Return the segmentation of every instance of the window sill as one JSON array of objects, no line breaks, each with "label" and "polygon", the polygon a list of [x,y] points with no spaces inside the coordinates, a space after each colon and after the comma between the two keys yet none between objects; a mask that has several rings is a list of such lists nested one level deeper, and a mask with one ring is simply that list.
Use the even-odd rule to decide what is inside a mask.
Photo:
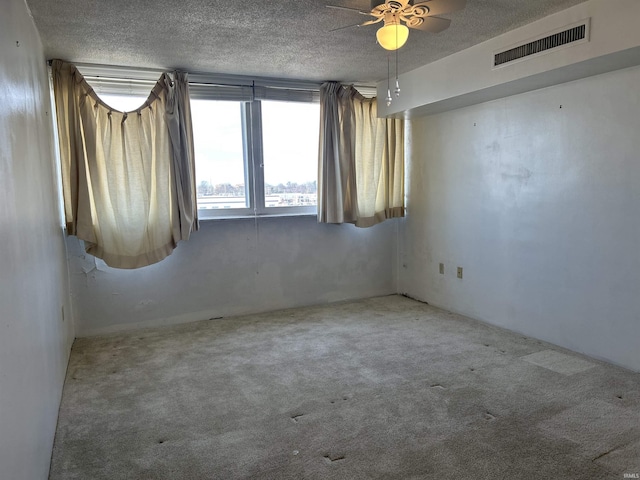
[{"label": "window sill", "polygon": [[254,215],[240,214],[233,214],[214,216],[200,217],[198,221],[203,222],[225,220],[252,219],[288,218],[301,217],[317,217],[317,213],[294,212],[292,213],[282,213],[278,214],[274,213],[258,214]]}]

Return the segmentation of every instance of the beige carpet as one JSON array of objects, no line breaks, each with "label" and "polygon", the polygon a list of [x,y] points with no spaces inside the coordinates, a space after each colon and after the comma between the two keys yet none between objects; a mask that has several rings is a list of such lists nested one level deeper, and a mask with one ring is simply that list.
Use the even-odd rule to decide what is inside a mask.
[{"label": "beige carpet", "polygon": [[393,296],[346,303],[210,321],[75,341],[64,390],[50,479],[174,479],[623,479],[625,474],[640,474],[640,375],[404,298]]}]

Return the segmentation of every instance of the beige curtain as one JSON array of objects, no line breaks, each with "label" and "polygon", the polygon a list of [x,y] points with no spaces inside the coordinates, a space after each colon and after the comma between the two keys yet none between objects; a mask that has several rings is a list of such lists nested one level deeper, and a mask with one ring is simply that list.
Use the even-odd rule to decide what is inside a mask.
[{"label": "beige curtain", "polygon": [[360,227],[369,227],[390,218],[404,216],[404,123],[402,119],[391,119],[377,118],[377,99],[365,99],[353,86],[343,86],[334,82],[324,83],[320,90],[321,112],[319,167],[318,221],[325,223],[352,223]]},{"label": "beige curtain", "polygon": [[187,76],[183,73],[176,73],[174,80],[164,73],[151,92],[145,104],[135,111],[126,113],[113,110],[101,100],[73,65],[58,60],[51,62],[61,158],[66,222],[68,233],[84,240],[87,252],[102,259],[110,266],[120,268],[137,268],[158,262],[170,254],[180,240],[187,240],[191,232],[198,229],[193,143]]},{"label": "beige curtain", "polygon": [[351,131],[354,121],[353,102],[352,97],[358,92],[351,87],[342,87],[339,83],[331,82],[322,86],[320,93],[320,130],[318,188],[318,220],[323,223],[354,223],[357,219],[357,207],[355,153],[355,144]]}]

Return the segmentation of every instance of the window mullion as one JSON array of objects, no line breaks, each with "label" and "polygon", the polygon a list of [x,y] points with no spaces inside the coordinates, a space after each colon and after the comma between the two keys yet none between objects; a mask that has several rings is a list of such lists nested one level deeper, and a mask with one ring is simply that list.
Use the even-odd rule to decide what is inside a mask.
[{"label": "window mullion", "polygon": [[254,188],[252,193],[256,196],[253,200],[254,211],[258,214],[263,214],[265,211],[265,198],[264,175],[263,153],[262,130],[261,105],[260,101],[254,100],[251,104],[251,134],[252,146],[251,150],[252,154],[251,164],[253,172]]},{"label": "window mullion", "polygon": [[255,212],[255,205],[256,205],[254,192],[255,178],[253,164],[253,144],[252,113],[250,101],[242,104],[243,144],[245,182],[245,195],[247,195],[248,203],[248,208]]}]

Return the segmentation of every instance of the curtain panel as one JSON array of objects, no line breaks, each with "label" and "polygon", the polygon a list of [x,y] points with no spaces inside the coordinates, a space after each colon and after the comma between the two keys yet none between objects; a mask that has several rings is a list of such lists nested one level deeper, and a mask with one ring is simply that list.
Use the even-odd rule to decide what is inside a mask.
[{"label": "curtain panel", "polygon": [[355,120],[352,97],[358,93],[353,87],[344,87],[337,83],[331,82],[322,85],[320,91],[319,169],[318,176],[318,221],[324,223],[355,223],[358,215],[356,186],[355,145],[355,135],[352,135],[352,127]]},{"label": "curtain panel", "polygon": [[318,221],[324,223],[352,223],[360,227],[370,227],[389,218],[404,216],[404,120],[377,118],[377,100],[364,98],[353,86],[344,86],[333,81],[322,85],[320,91],[321,113],[319,159]]},{"label": "curtain panel", "polygon": [[67,232],[84,241],[86,252],[103,259],[109,266],[120,268],[137,268],[159,262],[171,253],[180,240],[186,240],[198,227],[193,140],[187,74],[176,71],[174,80],[166,73],[162,75],[152,90],[146,102],[135,111],[121,112],[110,107],[100,99],[74,65],[55,59],[52,63],[52,72],[62,170],[63,194]]}]

